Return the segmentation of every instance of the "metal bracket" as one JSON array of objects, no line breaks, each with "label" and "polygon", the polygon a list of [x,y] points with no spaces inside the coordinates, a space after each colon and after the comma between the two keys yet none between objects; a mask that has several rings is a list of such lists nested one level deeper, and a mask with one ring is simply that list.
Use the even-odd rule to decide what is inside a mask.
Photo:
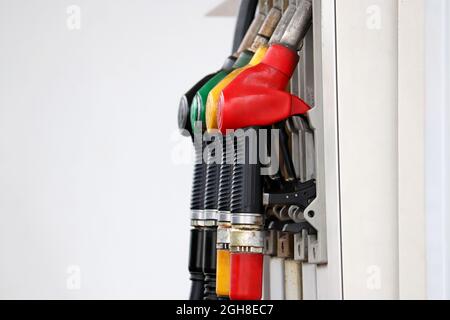
[{"label": "metal bracket", "polygon": [[307,238],[308,234],[307,230],[302,230],[302,232],[300,233],[294,234],[294,259],[298,261],[305,262],[309,261],[308,260],[308,247]]},{"label": "metal bracket", "polygon": [[293,259],[294,255],[294,242],[293,235],[289,233],[285,232],[279,232],[278,235],[278,241],[277,256],[281,258],[288,259]]},{"label": "metal bracket", "polygon": [[267,255],[273,256],[276,255],[277,249],[277,231],[268,229],[270,230],[266,231],[265,244],[264,253]]},{"label": "metal bracket", "polygon": [[[264,193],[263,198],[263,204],[266,206],[295,206],[301,210],[303,210],[309,206],[312,200],[316,195],[316,185],[314,181],[309,181],[305,183],[301,183],[297,185],[297,190],[292,192],[280,193]],[[297,219],[292,217],[290,218],[296,222],[302,222]],[[290,209],[292,214],[292,209]]]}]

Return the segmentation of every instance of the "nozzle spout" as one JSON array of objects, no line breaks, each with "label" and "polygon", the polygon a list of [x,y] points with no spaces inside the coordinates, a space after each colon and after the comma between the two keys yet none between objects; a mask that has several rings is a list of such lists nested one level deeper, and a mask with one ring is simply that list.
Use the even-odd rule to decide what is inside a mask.
[{"label": "nozzle spout", "polygon": [[256,52],[259,47],[263,45],[266,45],[273,34],[282,16],[281,9],[277,7],[273,7],[270,11],[261,27],[252,45],[249,49],[252,52]]},{"label": "nozzle spout", "polygon": [[303,0],[301,4],[297,9],[282,38],[281,39],[280,44],[285,46],[296,51],[300,46],[300,44],[303,39],[308,31],[312,21],[312,0]]},{"label": "nozzle spout", "polygon": [[246,50],[251,46],[255,39],[265,19],[266,15],[260,12],[258,12],[251,24],[244,38],[241,43],[237,52],[236,56],[239,56],[239,54]]},{"label": "nozzle spout", "polygon": [[288,26],[293,18],[294,15],[296,11],[296,6],[291,4],[286,8],[286,9],[272,36],[269,42],[269,45],[280,42],[282,37],[286,31]]}]

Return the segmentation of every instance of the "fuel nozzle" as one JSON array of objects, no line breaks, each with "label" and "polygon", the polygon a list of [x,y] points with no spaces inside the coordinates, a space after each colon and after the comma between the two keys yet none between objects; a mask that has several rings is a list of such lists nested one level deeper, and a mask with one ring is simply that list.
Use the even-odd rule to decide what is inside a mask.
[{"label": "fuel nozzle", "polygon": [[220,130],[224,132],[228,129],[235,129],[253,126],[267,126],[295,115],[305,114],[310,108],[303,100],[286,92],[285,89],[296,68],[299,58],[297,52],[297,48],[311,25],[312,13],[312,5],[311,0],[304,0],[297,9],[279,43],[272,43],[261,63],[244,71],[222,91],[219,103],[219,109],[217,119]]},{"label": "fuel nozzle", "polygon": [[[195,95],[206,85],[211,81],[218,78],[223,77],[223,73],[227,74],[233,67],[239,56],[254,40],[258,31],[263,23],[266,15],[266,8],[263,0],[260,0],[259,8],[260,8],[253,19],[254,8],[254,1],[246,1],[241,4],[240,13],[243,12],[242,20],[238,21],[242,26],[241,30],[236,30],[235,37],[235,41],[241,44],[237,52],[235,52],[225,60],[220,70],[204,77],[183,95],[179,104],[178,121],[179,127],[183,135],[193,134],[193,130],[195,127],[195,123],[197,120],[202,118],[202,111],[197,102],[195,102]],[[250,25],[243,35],[243,31],[249,23]],[[251,24],[247,21],[250,20]]]},{"label": "fuel nozzle", "polygon": [[[264,6],[270,9],[258,29],[256,33],[248,33],[248,37],[252,40],[250,47],[246,47],[246,49],[240,52],[233,66],[229,69],[223,70],[207,82],[197,93],[193,101],[192,109],[194,110],[191,114],[191,126],[194,126],[194,122],[202,122],[202,128],[206,128],[206,106],[209,93],[232,71],[246,66],[251,60],[260,46],[266,45],[274,32],[281,18],[281,11],[282,9],[281,0],[276,0],[273,7],[269,5]],[[247,35],[242,42],[247,41]]]},{"label": "fuel nozzle", "polygon": [[244,71],[251,67],[255,66],[263,60],[267,52],[269,45],[267,44],[279,41],[284,33],[293,17],[296,10],[296,5],[291,2],[287,8],[286,8],[271,37],[269,42],[265,42],[263,43],[256,41],[256,45],[260,45],[258,49],[257,49],[249,63],[244,67],[236,69],[229,74],[211,90],[208,96],[206,106],[206,126],[209,131],[218,130],[217,117],[217,113],[221,92],[225,88],[238,76]]}]

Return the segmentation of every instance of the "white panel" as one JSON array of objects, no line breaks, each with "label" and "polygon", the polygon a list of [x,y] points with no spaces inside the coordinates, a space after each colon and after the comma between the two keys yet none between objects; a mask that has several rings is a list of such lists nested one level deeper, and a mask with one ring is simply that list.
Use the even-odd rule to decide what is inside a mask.
[{"label": "white panel", "polygon": [[342,299],[341,250],[341,235],[338,172],[338,149],[337,126],[336,55],[335,0],[315,0],[313,9],[314,29],[315,96],[315,107],[312,111],[317,118],[323,120],[323,134],[324,138],[323,153],[324,168],[323,177],[325,184],[325,199],[327,234],[327,254],[328,264],[317,266],[303,264],[303,273],[304,299]]},{"label": "white panel", "polygon": [[289,259],[285,259],[284,263],[285,271],[285,300],[302,300],[302,263]]},{"label": "white panel", "polygon": [[285,300],[285,286],[284,259],[276,257],[271,257],[270,260],[270,300]]},{"label": "white panel", "polygon": [[[302,263],[302,273],[303,279],[302,283],[303,287],[303,300],[318,300],[318,290],[324,289],[317,285],[318,278],[317,280],[317,268],[315,264]],[[332,283],[328,283],[329,286]],[[338,297],[334,298],[338,300]]]},{"label": "white panel", "polygon": [[398,262],[397,165],[397,2],[390,0],[337,0],[336,5],[337,27],[337,64],[341,199],[343,274],[345,299],[398,299]]},{"label": "white panel", "polygon": [[450,88],[450,5],[448,0],[426,0],[426,7],[426,122],[426,198],[427,220],[427,233],[428,241],[427,248],[428,296],[432,299],[450,299],[450,239],[450,208],[449,204],[450,194],[450,104],[449,96]]},{"label": "white panel", "polygon": [[398,7],[399,16],[398,23],[398,129],[398,167],[399,173],[398,182],[399,246],[399,293],[401,299],[426,299],[426,264],[425,181],[425,109],[424,66],[425,62],[424,33],[424,0],[410,0],[406,1],[398,0]]}]

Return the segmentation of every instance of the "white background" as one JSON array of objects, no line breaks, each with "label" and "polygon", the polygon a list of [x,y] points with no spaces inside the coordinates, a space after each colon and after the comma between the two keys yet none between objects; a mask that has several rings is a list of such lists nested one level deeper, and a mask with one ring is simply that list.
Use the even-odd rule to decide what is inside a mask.
[{"label": "white background", "polygon": [[[177,109],[180,95],[202,76],[219,68],[231,49],[235,18],[211,18],[204,15],[222,1],[216,0],[189,1],[103,0],[50,1],[0,0],[0,298],[187,298],[189,289],[187,266],[189,226],[189,203],[192,168],[186,161],[190,154],[189,139],[179,137],[177,130]],[[70,4],[81,7],[81,30],[68,30],[66,9]],[[69,290],[75,274],[69,273],[80,268],[80,290]]]}]

